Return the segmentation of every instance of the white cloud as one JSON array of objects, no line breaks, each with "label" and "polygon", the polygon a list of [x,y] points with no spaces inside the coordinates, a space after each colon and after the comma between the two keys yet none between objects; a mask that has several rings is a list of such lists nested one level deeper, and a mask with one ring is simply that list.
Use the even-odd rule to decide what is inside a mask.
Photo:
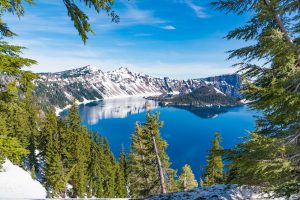
[{"label": "white cloud", "polygon": [[194,11],[198,18],[206,18],[210,16],[206,13],[205,12],[203,7],[195,4],[192,0],[186,0],[185,2],[187,6],[188,6]]},{"label": "white cloud", "polygon": [[111,23],[111,21],[109,20],[103,20],[105,16],[106,15],[93,15],[92,17],[92,21],[98,23],[92,23],[92,27],[96,28],[96,33],[100,33],[112,31],[112,30],[125,28],[135,26],[142,25],[159,27],[166,23],[168,23],[168,21],[157,16],[156,16],[154,11],[152,10],[139,8],[134,2],[130,1],[122,1],[120,2],[124,5],[122,9],[116,11],[120,17],[120,22],[117,24]]},{"label": "white cloud", "polygon": [[123,22],[128,23],[141,24],[152,25],[159,24],[167,22],[166,21],[160,18],[154,16],[154,15],[153,11],[149,10],[145,10],[141,9],[136,6],[132,4],[127,4],[127,9],[126,7],[124,14],[123,12],[123,16],[121,12],[121,24],[123,20]]},{"label": "white cloud", "polygon": [[177,28],[171,25],[166,25],[168,26],[163,26],[160,28],[167,30],[175,30]]}]

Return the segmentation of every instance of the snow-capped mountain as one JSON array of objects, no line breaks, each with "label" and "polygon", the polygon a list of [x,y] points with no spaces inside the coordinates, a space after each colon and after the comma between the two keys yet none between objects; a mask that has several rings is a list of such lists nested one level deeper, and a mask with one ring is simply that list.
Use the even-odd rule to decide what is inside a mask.
[{"label": "snow-capped mountain", "polygon": [[242,80],[239,74],[231,74],[229,75],[223,75],[205,78],[201,80],[203,80],[209,85],[213,85],[213,86],[221,91],[228,96],[239,98],[241,97],[240,92],[242,84]]},{"label": "snow-capped mountain", "polygon": [[[199,79],[179,80],[167,78],[157,78],[145,74],[132,72],[126,68],[120,68],[114,71],[104,72],[97,68],[87,66],[81,68],[55,73],[41,73],[39,79],[35,80],[36,87],[35,92],[42,102],[43,105],[52,105],[58,108],[62,108],[69,104],[72,100],[74,98],[81,102],[91,101],[100,99],[115,98],[133,96],[153,96],[166,93],[171,94],[186,94],[201,86],[206,86],[214,83],[203,79]],[[223,93],[222,87],[214,86],[216,91]]]}]

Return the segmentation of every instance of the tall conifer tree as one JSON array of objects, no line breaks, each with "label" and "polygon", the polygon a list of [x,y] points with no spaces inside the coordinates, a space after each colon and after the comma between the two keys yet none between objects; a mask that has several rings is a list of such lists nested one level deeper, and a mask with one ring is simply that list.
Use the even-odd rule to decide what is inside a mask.
[{"label": "tall conifer tree", "polygon": [[123,198],[127,197],[127,176],[126,178],[127,170],[127,163],[125,154],[123,146],[122,145],[122,150],[119,157],[119,161],[117,165],[116,175],[115,188],[116,193],[116,197]]},{"label": "tall conifer tree", "polygon": [[198,187],[198,183],[197,182],[190,166],[186,164],[182,169],[181,174],[179,177],[179,181],[180,189],[185,191],[190,190],[196,187]]},{"label": "tall conifer tree", "polygon": [[63,168],[60,151],[59,140],[58,127],[57,122],[57,118],[54,111],[50,109],[47,114],[45,120],[43,128],[43,131],[47,139],[46,148],[44,153],[45,155],[45,164],[44,168],[45,174],[45,180],[49,197],[58,197],[63,195],[61,195],[64,191],[65,183],[63,179],[63,171],[62,173]]},{"label": "tall conifer tree", "polygon": [[116,175],[117,165],[116,160],[113,154],[110,149],[109,143],[106,137],[103,140],[103,149],[104,153],[103,160],[103,184],[104,196],[108,198],[111,198],[116,197],[115,185],[116,183]]},{"label": "tall conifer tree", "polygon": [[219,155],[219,151],[222,150],[222,146],[221,148],[220,143],[221,138],[219,133],[215,132],[214,136],[211,149],[207,158],[207,161],[208,163],[205,170],[204,177],[205,181],[204,184],[207,185],[212,185],[220,183],[223,181],[223,164],[221,155]]},{"label": "tall conifer tree", "polygon": [[76,103],[74,99],[69,114],[65,121],[67,126],[67,136],[68,140],[66,141],[68,146],[66,148],[67,155],[68,159],[67,166],[69,171],[73,170],[70,182],[73,187],[73,192],[72,197],[84,197],[84,193],[86,192],[87,182],[87,152],[89,149],[89,143],[87,140],[88,135],[87,134],[87,130],[81,126],[81,119],[78,112],[78,108]]},{"label": "tall conifer tree", "polygon": [[130,158],[129,165],[129,178],[130,190],[131,194],[135,197],[144,197],[151,194],[163,193],[166,192],[167,185],[168,185],[166,177],[170,176],[170,167],[169,159],[165,151],[167,145],[166,141],[162,139],[160,135],[159,130],[162,126],[162,122],[158,122],[159,118],[158,113],[154,114],[147,114],[146,118],[146,122],[141,125],[138,123],[136,123],[135,132],[132,136],[132,142],[131,149],[129,157]]},{"label": "tall conifer tree", "polygon": [[[244,162],[245,166],[251,164],[251,167],[236,171],[238,177],[249,177],[243,179],[245,184],[253,184],[253,180],[265,179],[254,184],[269,190],[280,192],[287,194],[299,193],[300,189],[299,185],[300,181],[300,144],[299,122],[300,100],[299,96],[300,92],[300,31],[299,27],[300,19],[300,2],[296,0],[246,0],[242,1],[236,0],[214,0],[212,4],[214,7],[227,13],[232,13],[240,15],[248,13],[250,17],[249,21],[243,25],[229,32],[226,38],[243,40],[247,42],[251,41],[250,45],[234,50],[230,51],[229,58],[236,58],[242,61],[235,65],[241,67],[240,71],[245,79],[244,83],[243,97],[250,101],[250,106],[255,109],[259,109],[263,115],[258,118],[256,130],[247,137],[244,144],[238,145],[236,149],[230,153],[230,157],[233,163]],[[274,149],[268,152],[263,150],[276,145],[283,144],[281,150],[276,152],[274,157]],[[246,158],[241,157],[248,154],[256,155],[257,157],[252,163],[248,163]],[[274,182],[272,177],[277,177],[281,171],[281,181]],[[254,143],[265,146],[262,148],[255,147]],[[230,177],[233,183],[240,180]],[[231,169],[236,169],[237,166],[231,166]],[[276,166],[274,166],[274,158],[276,161]],[[288,176],[290,181],[286,182]],[[262,153],[266,156],[261,157]],[[268,169],[267,174],[265,169]]]}]

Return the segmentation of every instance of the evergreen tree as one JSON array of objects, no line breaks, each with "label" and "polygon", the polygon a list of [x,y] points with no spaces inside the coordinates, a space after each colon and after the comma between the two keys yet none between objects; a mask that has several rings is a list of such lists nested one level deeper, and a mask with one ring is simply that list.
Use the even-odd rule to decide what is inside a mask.
[{"label": "evergreen tree", "polygon": [[18,139],[21,143],[24,148],[26,148],[29,146],[30,132],[27,119],[27,114],[24,109],[23,107],[24,105],[22,101],[18,101],[20,102],[18,104],[17,101],[12,101],[14,102],[10,102],[10,104],[6,104],[7,108],[4,113],[5,113],[6,117],[6,125],[8,132],[9,137],[14,137]]},{"label": "evergreen tree", "polygon": [[[243,96],[251,102],[250,106],[255,109],[259,109],[264,115],[257,120],[257,127],[253,135],[259,134],[263,137],[250,135],[248,137],[254,141],[246,140],[242,146],[242,151],[239,145],[231,154],[230,157],[237,166],[231,166],[231,169],[237,169],[239,165],[236,160],[243,161],[245,165],[251,165],[250,169],[253,169],[254,174],[250,174],[248,170],[238,170],[231,173],[239,177],[245,177],[243,184],[251,184],[253,179],[260,178],[260,183],[255,181],[255,184],[270,190],[276,190],[287,195],[300,192],[299,182],[300,182],[300,152],[299,116],[300,100],[299,95],[300,65],[299,8],[300,3],[296,0],[260,0],[254,1],[248,0],[244,1],[232,0],[216,0],[211,4],[218,9],[237,14],[251,13],[251,19],[243,26],[232,31],[227,35],[227,39],[240,39],[246,41],[251,41],[251,45],[235,50],[231,51],[229,58],[237,58],[243,61],[237,65],[241,66],[241,71],[246,81],[243,92]],[[274,151],[263,151],[266,157],[260,157],[261,149],[257,149],[253,145],[253,143],[267,145],[263,149],[270,145],[275,147],[279,143],[284,145],[281,153],[277,152],[274,158]],[[272,162],[275,158],[286,164],[290,167],[290,174],[287,174],[287,170],[283,170]],[[241,160],[241,156],[247,155],[247,152],[253,156],[256,155],[257,159],[253,159],[251,164],[245,158]],[[272,177],[278,177],[278,172],[282,172],[280,180],[282,180],[281,184],[274,182]],[[265,169],[269,169],[268,174],[259,178],[255,176],[266,173]],[[287,183],[285,181],[288,176],[291,182]],[[260,65],[257,60],[265,62]],[[250,152],[255,148],[255,152]],[[270,139],[264,137],[270,137]]]},{"label": "evergreen tree", "polygon": [[182,169],[181,174],[179,177],[179,179],[180,189],[185,191],[190,190],[196,187],[198,187],[198,184],[192,171],[190,166],[186,164]]},{"label": "evergreen tree", "polygon": [[39,111],[39,107],[34,103],[37,102],[36,98],[29,93],[27,93],[24,102],[24,108],[27,112],[26,118],[27,118],[28,129],[29,133],[28,143],[28,147],[27,147],[30,153],[28,157],[29,157],[29,168],[31,169],[35,169],[35,173],[38,173],[39,170],[39,166],[36,153],[37,149],[37,142],[38,144],[37,137],[38,139],[40,134],[39,129]]},{"label": "evergreen tree", "polygon": [[46,139],[47,143],[46,144],[46,148],[44,153],[45,155],[45,166],[44,170],[45,174],[45,184],[47,188],[49,198],[50,197],[58,197],[62,194],[64,189],[64,185],[62,169],[63,168],[60,153],[59,139],[57,123],[57,118],[54,111],[50,109],[47,114],[46,117],[44,124],[43,132],[46,137],[43,139]]},{"label": "evergreen tree", "polygon": [[84,193],[86,192],[87,182],[87,164],[89,155],[86,155],[89,153],[90,145],[88,138],[89,138],[87,131],[85,127],[81,127],[81,120],[79,115],[77,106],[75,100],[74,100],[70,109],[70,113],[66,119],[66,125],[67,137],[66,144],[67,146],[65,151],[66,153],[67,161],[66,163],[68,171],[74,170],[71,177],[70,182],[73,187],[73,191],[72,196],[75,197],[84,197]]},{"label": "evergreen tree", "polygon": [[259,185],[265,187],[270,188],[274,191],[278,190],[282,190],[283,188],[294,189],[298,189],[293,187],[297,182],[296,177],[290,177],[293,167],[292,162],[286,159],[285,158],[286,149],[285,145],[281,143],[281,141],[277,139],[259,135],[255,133],[250,133],[252,134],[244,139],[248,141],[237,145],[231,155],[228,155],[232,162],[229,166],[229,172],[227,176],[227,182],[232,183],[238,184],[242,184],[246,183],[250,185]]},{"label": "evergreen tree", "polygon": [[122,149],[121,153],[119,157],[119,163],[117,164],[116,177],[115,185],[116,197],[120,198],[124,198],[127,197],[127,188],[126,190],[127,184],[127,164],[126,158],[123,146]]},{"label": "evergreen tree", "polygon": [[208,163],[205,170],[204,175],[205,180],[204,185],[213,185],[219,183],[221,183],[223,180],[223,164],[221,155],[218,155],[220,150],[222,150],[222,148],[220,145],[220,134],[215,132],[214,137],[212,144],[212,147],[207,158],[207,163]]},{"label": "evergreen tree", "polygon": [[[103,146],[103,139],[101,135],[100,135],[98,140],[97,147],[97,153],[99,161],[99,162],[96,163],[99,165],[98,167],[96,181],[96,185],[95,189],[96,191],[96,195],[94,196],[101,198],[105,197],[104,194],[104,190],[103,186],[104,182],[104,177],[105,161],[105,156]],[[98,133],[97,134],[98,136]]]},{"label": "evergreen tree", "polygon": [[3,162],[4,162],[5,158],[7,158],[11,160],[14,164],[18,164],[20,165],[24,156],[28,155],[29,151],[22,147],[22,146],[19,141],[15,138],[3,135],[0,135],[0,170],[1,170]]},{"label": "evergreen tree", "polygon": [[98,148],[99,137],[97,132],[91,134],[92,144],[91,142],[90,151],[90,156],[88,164],[88,173],[87,171],[88,177],[88,197],[90,198],[94,196],[96,197],[97,191],[97,179],[100,178],[98,173],[101,171],[100,166],[100,162]]},{"label": "evergreen tree", "polygon": [[103,186],[104,196],[107,198],[111,198],[116,197],[116,193],[115,189],[116,185],[115,183],[116,179],[116,173],[117,167],[116,160],[113,154],[110,149],[109,143],[106,137],[103,140],[103,147],[104,155],[102,160],[103,164],[103,169],[102,167],[103,173]]},{"label": "evergreen tree", "polygon": [[125,180],[126,184],[128,180],[128,161],[126,156],[125,153],[124,145],[122,145],[121,153],[119,157],[119,160],[120,166],[124,174]]},{"label": "evergreen tree", "polygon": [[129,176],[130,192],[132,196],[137,197],[144,197],[153,194],[162,193],[166,192],[167,181],[164,178],[169,177],[170,167],[169,159],[165,151],[167,145],[166,141],[162,139],[160,135],[159,130],[162,126],[162,122],[158,122],[158,114],[147,114],[146,118],[146,122],[141,125],[138,123],[136,123],[135,132],[132,136],[132,143],[129,158],[130,158],[129,165]]},{"label": "evergreen tree", "polygon": [[168,175],[167,180],[166,187],[167,185],[167,191],[170,192],[175,192],[180,191],[179,182],[178,184],[177,175],[177,170],[172,169],[168,169],[167,172]]},{"label": "evergreen tree", "polygon": [[[16,103],[16,89],[15,84],[8,84],[8,90],[4,93],[0,93],[0,100],[0,169],[1,171],[2,165],[6,158],[10,159],[13,163],[17,164],[21,164],[22,159],[29,153],[25,148],[25,146],[19,141],[20,135],[16,134],[15,131],[16,128],[15,123],[20,119],[19,115],[16,119],[12,118],[15,116],[14,107],[20,111],[20,107]],[[24,126],[17,130],[26,130]],[[27,133],[22,132],[25,134]],[[19,138],[16,137],[19,136]]]},{"label": "evergreen tree", "polygon": [[153,156],[149,156],[149,151],[146,146],[148,141],[150,140],[149,135],[144,134],[143,128],[140,124],[136,123],[135,128],[135,133],[131,137],[132,142],[130,151],[129,160],[129,176],[130,192],[131,196],[136,197],[144,197],[150,194],[155,194],[159,192],[156,190],[152,191],[159,183],[158,181],[157,170],[154,165],[149,164],[154,162]]}]

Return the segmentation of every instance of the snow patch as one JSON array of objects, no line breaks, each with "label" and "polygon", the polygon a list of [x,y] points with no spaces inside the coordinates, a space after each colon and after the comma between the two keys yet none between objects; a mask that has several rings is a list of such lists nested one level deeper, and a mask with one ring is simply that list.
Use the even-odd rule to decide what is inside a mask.
[{"label": "snow patch", "polygon": [[46,191],[44,187],[37,181],[32,179],[31,175],[27,172],[18,166],[13,164],[7,159],[3,165],[3,169],[0,173],[0,198],[3,199],[15,199],[19,198],[26,199],[44,199],[46,196]]},{"label": "snow patch", "polygon": [[226,96],[224,93],[215,87],[214,86],[214,90],[218,93],[223,95]]}]

